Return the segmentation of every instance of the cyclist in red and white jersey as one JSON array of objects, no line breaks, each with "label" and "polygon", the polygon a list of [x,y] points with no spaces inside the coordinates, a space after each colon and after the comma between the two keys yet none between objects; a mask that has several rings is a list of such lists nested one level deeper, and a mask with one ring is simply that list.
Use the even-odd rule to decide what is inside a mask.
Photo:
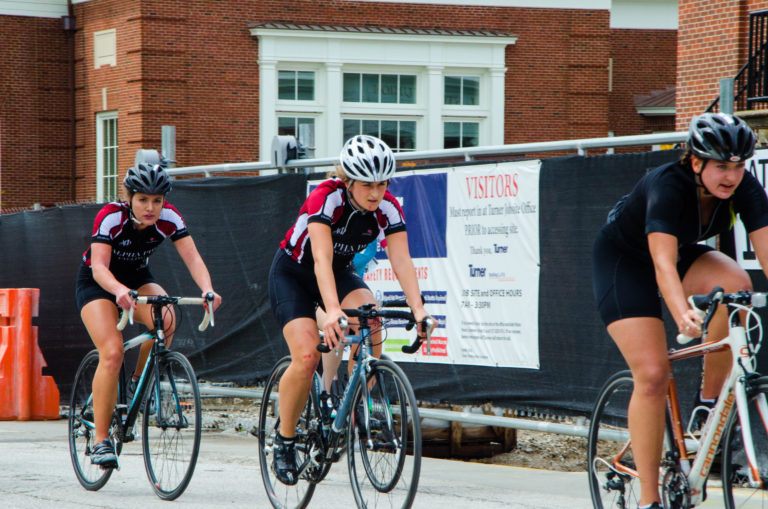
[{"label": "cyclist in red and white jersey", "polygon": [[[128,201],[109,203],[97,213],[90,246],[83,255],[76,286],[76,300],[81,317],[95,346],[99,352],[99,363],[93,379],[93,398],[95,429],[95,442],[90,461],[107,469],[118,466],[115,451],[108,437],[108,429],[116,402],[118,389],[118,377],[124,354],[121,332],[117,330],[118,307],[124,309],[135,308],[136,319],[150,328],[154,328],[149,305],[137,305],[128,292],[133,289],[144,295],[166,295],[165,290],[156,282],[148,267],[148,258],[166,238],[170,238],[204,296],[209,292],[214,292],[214,310],[221,304],[221,297],[213,291],[210,275],[178,210],[164,199],[171,188],[170,179],[162,166],[140,164],[129,170],[123,182],[129,196]],[[145,342],[141,347],[134,380],[138,378],[152,346],[151,342]],[[165,317],[166,343],[170,345],[174,317],[172,313]]]},{"label": "cyclist in red and white jersey", "polygon": [[[312,378],[320,358],[316,348],[320,341],[315,311],[317,304],[325,310],[325,321],[321,325],[327,347],[336,348],[343,333],[337,321],[344,315],[342,309],[356,308],[367,303],[375,303],[374,296],[352,265],[354,254],[363,250],[382,233],[386,240],[389,259],[415,318],[420,321],[428,316],[423,306],[413,262],[410,256],[403,212],[395,197],[387,190],[389,180],[396,172],[393,151],[381,140],[371,136],[359,135],[348,140],[342,150],[336,178],[325,181],[312,191],[301,208],[297,220],[287,233],[274,258],[269,277],[269,289],[271,305],[290,350],[292,361],[282,378],[279,391],[280,429],[275,442],[273,467],[278,480],[290,486],[298,481],[294,445],[295,427],[310,390]],[[379,356],[381,352],[380,337],[373,336],[374,355]]]}]

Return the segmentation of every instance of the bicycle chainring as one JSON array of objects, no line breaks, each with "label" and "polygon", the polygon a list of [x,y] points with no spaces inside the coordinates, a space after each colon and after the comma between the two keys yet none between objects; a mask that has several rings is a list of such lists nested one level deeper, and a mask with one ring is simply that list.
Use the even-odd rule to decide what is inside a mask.
[{"label": "bicycle chainring", "polygon": [[691,507],[690,494],[690,490],[687,478],[676,468],[668,468],[663,478],[662,489],[663,506],[668,509],[688,509]]},{"label": "bicycle chainring", "polygon": [[305,472],[306,479],[313,483],[318,483],[326,476],[327,470],[324,466],[326,462],[325,445],[321,435],[315,431],[309,432],[306,440],[306,444],[308,455],[307,459],[310,463]]}]

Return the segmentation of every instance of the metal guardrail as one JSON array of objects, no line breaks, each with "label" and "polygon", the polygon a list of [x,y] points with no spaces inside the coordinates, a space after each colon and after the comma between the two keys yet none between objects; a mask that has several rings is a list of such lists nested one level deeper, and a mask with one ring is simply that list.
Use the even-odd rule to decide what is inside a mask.
[{"label": "metal guardrail", "polygon": [[[687,140],[687,132],[676,132],[656,134],[583,139],[502,145],[407,152],[400,152],[394,155],[397,161],[407,161],[429,159],[462,158],[468,161],[478,156],[526,154],[575,151],[581,155],[585,150],[622,147],[681,143]],[[203,174],[207,177],[214,173],[224,173],[245,171],[282,170],[332,166],[338,162],[338,157],[327,157],[325,158],[303,159],[290,160],[284,167],[277,167],[274,163],[265,161],[206,165],[171,168],[167,170],[168,174],[174,176]]]},{"label": "metal guardrail", "polygon": [[[482,414],[463,411],[456,411],[419,407],[419,414],[423,418],[462,423],[552,433],[587,438],[589,426],[577,424],[568,424],[529,420],[517,418]],[[250,389],[214,386],[201,383],[199,387],[201,395],[219,397],[236,397],[250,399],[262,399],[263,391],[259,389]],[[600,435],[601,439],[621,442],[630,439],[627,432],[604,430]],[[182,388],[189,386],[185,384],[178,384]],[[273,395],[273,399],[277,400],[277,395]]]}]

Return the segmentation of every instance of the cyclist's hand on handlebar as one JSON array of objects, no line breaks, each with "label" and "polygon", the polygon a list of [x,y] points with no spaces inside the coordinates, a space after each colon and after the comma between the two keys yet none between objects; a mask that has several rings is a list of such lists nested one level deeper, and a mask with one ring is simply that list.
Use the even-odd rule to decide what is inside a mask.
[{"label": "cyclist's hand on handlebar", "polygon": [[131,294],[132,290],[124,286],[116,295],[116,302],[118,306],[122,309],[127,310],[133,307],[134,309],[136,306],[136,302]]},{"label": "cyclist's hand on handlebar", "polygon": [[[418,323],[418,335],[423,338],[426,337],[427,333],[431,334],[434,329],[436,325],[436,320],[423,309],[418,312],[414,312],[414,317]],[[424,322],[426,318],[431,318],[433,323],[431,329],[428,331],[424,330]]]},{"label": "cyclist's hand on handlebar", "polygon": [[202,292],[202,298],[206,298],[208,293],[212,293],[214,295],[213,304],[213,311],[214,311],[220,306],[222,301],[222,297],[212,289],[205,291]]},{"label": "cyclist's hand on handlebar", "polygon": [[322,327],[324,335],[324,341],[327,346],[332,349],[338,348],[340,342],[343,338],[344,332],[339,323],[340,318],[348,319],[339,307],[339,309],[327,311],[325,322]]},{"label": "cyclist's hand on handlebar", "polygon": [[702,333],[701,329],[702,319],[696,311],[692,309],[688,309],[684,313],[678,325],[679,333],[692,338],[700,337]]}]

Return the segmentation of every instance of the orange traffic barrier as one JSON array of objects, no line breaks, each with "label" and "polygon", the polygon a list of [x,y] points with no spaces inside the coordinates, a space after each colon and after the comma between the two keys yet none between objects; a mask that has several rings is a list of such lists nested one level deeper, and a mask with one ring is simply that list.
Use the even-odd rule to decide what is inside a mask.
[{"label": "orange traffic barrier", "polygon": [[32,317],[38,315],[39,289],[24,289],[0,289],[0,420],[24,420],[55,419],[59,418],[59,391],[52,377],[42,375],[42,369],[46,364],[38,344],[38,331],[36,326],[32,326]]}]

